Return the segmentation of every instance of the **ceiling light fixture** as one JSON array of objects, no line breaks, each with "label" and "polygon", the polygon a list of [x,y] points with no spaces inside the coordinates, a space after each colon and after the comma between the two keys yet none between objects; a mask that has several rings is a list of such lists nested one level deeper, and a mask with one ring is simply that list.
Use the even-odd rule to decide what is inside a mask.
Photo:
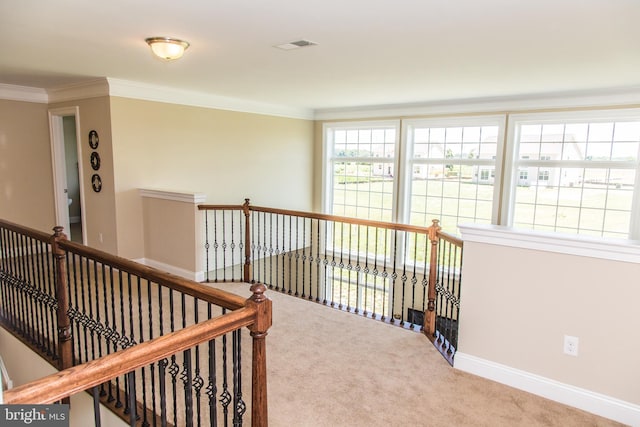
[{"label": "ceiling light fixture", "polygon": [[165,60],[172,60],[179,59],[183,55],[185,50],[191,45],[187,42],[182,40],[166,37],[153,37],[145,39],[145,41],[150,47],[153,53],[158,57]]}]

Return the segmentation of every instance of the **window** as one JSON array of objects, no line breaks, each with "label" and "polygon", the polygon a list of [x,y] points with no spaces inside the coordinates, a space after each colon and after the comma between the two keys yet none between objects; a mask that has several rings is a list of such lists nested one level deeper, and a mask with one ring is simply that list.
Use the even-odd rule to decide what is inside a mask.
[{"label": "window", "polygon": [[331,214],[428,226],[437,218],[445,231],[456,235],[459,223],[491,223],[529,229],[607,237],[640,239],[640,179],[640,110],[619,110],[520,114],[509,114],[509,130],[504,129],[507,115],[366,122],[325,124],[326,169],[325,190],[325,210]]},{"label": "window", "polygon": [[[549,114],[518,116],[514,119],[513,170],[519,170],[518,185],[514,187],[511,203],[511,220],[514,227],[610,237],[627,238],[633,234],[633,208],[637,195],[639,167],[638,154],[640,147],[640,114],[631,115],[616,113],[591,112],[578,114]],[[522,185],[524,169],[537,176],[537,182],[531,182],[527,185]]]},{"label": "window", "polygon": [[502,129],[501,120],[494,117],[478,118],[462,118],[454,121],[441,119],[435,120],[416,120],[406,121],[403,129],[406,157],[399,163],[411,171],[403,184],[406,189],[407,199],[400,199],[403,203],[404,221],[414,225],[429,226],[433,219],[439,219],[444,231],[457,235],[458,223],[491,223],[496,213],[496,187],[494,181],[495,171],[499,166],[496,159],[502,158],[501,153]]},{"label": "window", "polygon": [[354,217],[365,219],[388,221],[394,221],[394,201],[396,182],[396,157],[398,142],[398,122],[371,122],[369,123],[352,123],[325,128],[325,154],[330,166],[327,175],[327,190],[325,194],[328,211],[334,215]]}]

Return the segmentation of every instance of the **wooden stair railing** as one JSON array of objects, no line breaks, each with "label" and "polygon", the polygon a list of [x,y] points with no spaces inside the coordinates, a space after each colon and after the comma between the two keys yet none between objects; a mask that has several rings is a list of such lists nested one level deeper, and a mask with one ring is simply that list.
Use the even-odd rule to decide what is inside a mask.
[{"label": "wooden stair railing", "polygon": [[[0,219],[0,323],[13,334],[34,349],[47,360],[65,371],[71,367],[107,357],[149,342],[155,338],[179,331],[213,317],[221,308],[223,316],[233,315],[238,310],[249,310],[258,313],[249,327],[253,339],[254,363],[253,392],[257,405],[252,404],[252,411],[264,411],[257,425],[266,425],[266,369],[264,365],[265,337],[271,322],[271,302],[264,295],[264,285],[255,284],[252,288],[254,295],[250,300],[216,289],[66,240],[61,227],[56,227],[53,236]],[[199,373],[199,354],[195,351],[195,367],[184,365],[181,378],[177,378],[178,368],[175,356],[158,368],[170,372],[174,387],[177,380],[183,381],[197,400],[204,385],[209,398],[223,402],[225,418],[229,407],[236,423],[242,417],[244,402],[235,396],[235,388],[229,395],[225,384],[219,396],[211,395],[211,378],[208,386]],[[111,409],[120,408],[118,415],[136,408],[133,402],[122,401],[117,379],[114,387],[101,385],[100,398]],[[240,334],[232,333],[233,352],[240,351]],[[227,340],[225,336],[220,347],[226,358]],[[148,410],[142,410],[145,422]],[[147,408],[143,398],[142,408]]]},{"label": "wooden stair railing", "polygon": [[[265,285],[252,285],[253,296],[247,300],[244,307],[221,316],[151,340],[86,363],[68,368],[59,372],[4,392],[4,404],[46,404],[59,401],[79,392],[91,389],[119,376],[159,361],[177,353],[207,342],[244,327],[250,327],[254,341],[253,348],[256,355],[253,359],[252,421],[251,425],[259,427],[268,425],[265,343],[264,339],[271,324],[271,302],[264,295]],[[136,414],[135,409],[131,411],[131,422],[135,424]]]},{"label": "wooden stair railing", "polygon": [[206,280],[211,282],[244,281],[265,283],[269,288],[343,310],[424,332],[451,364],[457,346],[457,322],[459,311],[463,241],[443,231],[437,219],[426,227],[332,215],[250,205],[248,198],[242,205],[198,205],[204,216]]}]

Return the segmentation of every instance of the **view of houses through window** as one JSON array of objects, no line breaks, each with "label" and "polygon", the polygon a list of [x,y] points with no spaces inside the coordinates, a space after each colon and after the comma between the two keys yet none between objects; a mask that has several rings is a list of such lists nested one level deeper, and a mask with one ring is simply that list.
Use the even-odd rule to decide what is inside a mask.
[{"label": "view of houses through window", "polygon": [[400,222],[429,227],[432,219],[439,219],[444,230],[457,235],[457,224],[472,223],[499,224],[521,228],[606,237],[639,238],[640,198],[640,155],[640,111],[626,110],[509,115],[509,129],[505,126],[507,116],[482,116],[466,118],[329,123],[325,124],[325,209],[329,213],[366,219]]}]

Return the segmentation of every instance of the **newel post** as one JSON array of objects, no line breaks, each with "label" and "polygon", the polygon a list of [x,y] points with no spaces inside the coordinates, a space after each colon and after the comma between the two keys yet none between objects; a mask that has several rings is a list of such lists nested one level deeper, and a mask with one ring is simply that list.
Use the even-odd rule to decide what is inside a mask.
[{"label": "newel post", "polygon": [[253,294],[247,302],[248,307],[254,306],[256,310],[256,321],[248,327],[251,332],[253,340],[252,381],[252,420],[251,425],[255,427],[268,427],[267,385],[266,352],[266,341],[265,339],[272,324],[272,301],[264,295],[266,288],[264,284],[260,283],[255,283],[250,288]]},{"label": "newel post", "polygon": [[431,247],[429,268],[428,291],[428,301],[427,310],[425,314],[425,321],[424,330],[428,337],[432,338],[435,334],[436,313],[435,310],[436,288],[438,261],[438,242],[439,244],[438,232],[442,229],[439,225],[439,220],[433,218],[432,224],[428,229],[428,236],[431,243]]},{"label": "newel post", "polygon": [[[51,241],[52,250],[55,260],[55,289],[57,304],[57,320],[59,369],[63,370],[73,366],[72,353],[72,331],[68,314],[69,306],[68,293],[66,283],[66,252],[59,247],[59,242],[67,240],[67,236],[63,232],[63,227],[56,225]],[[64,401],[69,404],[68,398]]]},{"label": "newel post", "polygon": [[248,283],[250,282],[251,274],[251,250],[250,245],[251,245],[250,222],[250,212],[249,201],[250,199],[246,198],[243,206],[243,210],[245,217],[245,239],[244,246],[245,254],[244,252],[245,259],[243,271],[243,280]]}]

